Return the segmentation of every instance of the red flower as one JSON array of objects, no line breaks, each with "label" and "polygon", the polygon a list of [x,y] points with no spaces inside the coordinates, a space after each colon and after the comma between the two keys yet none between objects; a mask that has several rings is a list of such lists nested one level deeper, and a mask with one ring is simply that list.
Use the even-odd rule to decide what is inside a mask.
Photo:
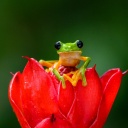
[{"label": "red flower", "polygon": [[61,83],[51,73],[47,73],[43,68],[35,59],[29,58],[29,60],[23,72],[24,73],[17,72],[13,77],[10,83],[9,88],[9,99],[15,113],[19,121],[22,128],[102,128],[105,122],[114,101],[120,85],[122,76],[122,72],[119,68],[108,70],[100,79],[94,67],[92,68],[88,68],[85,74],[87,81],[87,86],[83,87],[80,79],[77,84],[74,88],[69,81],[66,81],[66,89],[63,89]]}]

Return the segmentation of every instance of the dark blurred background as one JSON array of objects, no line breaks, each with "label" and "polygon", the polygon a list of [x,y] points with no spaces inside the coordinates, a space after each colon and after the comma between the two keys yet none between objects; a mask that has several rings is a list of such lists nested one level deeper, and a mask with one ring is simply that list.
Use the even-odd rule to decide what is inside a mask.
[{"label": "dark blurred background", "polygon": [[[119,67],[124,71],[128,68],[128,4],[128,0],[82,0],[76,1],[66,0],[62,1],[58,0],[16,0],[1,0],[0,3],[0,128],[20,128],[19,124],[13,112],[8,100],[8,86],[10,81],[12,77],[10,71],[14,73],[18,71],[22,71],[27,61],[21,56],[27,56],[32,57],[38,60],[42,58],[48,60],[58,59],[58,56],[54,47],[54,43],[59,40],[63,42],[73,42],[78,39],[82,40],[84,42],[85,46],[83,50],[83,55],[90,56],[92,59],[90,66],[97,64],[97,70],[100,76],[101,75],[110,68]],[[104,128],[124,128],[128,127],[128,75],[123,77],[123,78],[120,90],[117,97],[107,121]]]}]

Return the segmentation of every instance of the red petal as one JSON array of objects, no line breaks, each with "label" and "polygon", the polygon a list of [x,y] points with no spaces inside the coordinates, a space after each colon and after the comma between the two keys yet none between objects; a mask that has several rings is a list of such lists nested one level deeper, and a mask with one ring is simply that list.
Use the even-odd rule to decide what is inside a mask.
[{"label": "red petal", "polygon": [[58,93],[59,91],[58,98],[58,102],[59,108],[62,114],[66,117],[67,117],[67,115],[74,101],[74,96],[75,98],[74,93],[74,89],[72,85],[70,85],[72,84],[68,82],[70,81],[66,81],[66,89],[63,89],[61,84],[59,89]]},{"label": "red petal", "polygon": [[70,120],[73,125],[74,128],[89,128],[89,127],[92,123],[96,117],[96,116],[98,109],[99,104],[101,99],[101,83],[99,77],[94,68],[89,68],[91,69],[87,69],[86,73],[87,85],[86,87],[82,86],[82,84],[80,80],[75,88],[75,101],[68,115],[69,120]]},{"label": "red petal", "polygon": [[51,77],[54,83],[55,83],[54,87],[55,87],[57,93],[57,97],[59,110],[62,114],[62,115],[66,117],[73,103],[74,99],[75,95],[74,97],[74,88],[69,81],[67,81],[65,82],[66,86],[66,89],[63,88],[61,82],[60,83],[54,75],[51,76],[53,77]]},{"label": "red petal", "polygon": [[10,83],[9,90],[9,98],[10,102],[13,107],[13,109],[15,112],[20,123],[21,127],[26,128],[31,128],[28,123],[21,110],[22,110],[21,107],[21,101],[20,103],[21,100],[19,95],[20,93],[20,86],[21,86],[20,82],[21,78],[20,80],[21,76],[21,75],[19,72],[15,74],[12,79]]},{"label": "red petal", "polygon": [[41,122],[37,124],[38,125],[33,128],[52,128],[50,121],[50,118],[45,118],[45,119],[41,121]]},{"label": "red petal", "polygon": [[[12,95],[15,95],[12,99],[18,106],[24,116],[29,124],[32,128],[35,126],[45,118],[53,113],[56,113],[58,110],[57,104],[56,93],[52,80],[49,75],[45,72],[41,65],[35,60],[33,59],[29,59],[29,61],[26,66],[22,74],[21,79],[22,79],[20,88],[18,88],[18,83],[15,84],[15,91],[14,91],[10,93],[15,93]],[[17,100],[17,97],[19,97],[20,101]],[[19,101],[21,105],[20,107],[19,105]],[[15,112],[18,111],[16,108]],[[13,87],[10,89],[13,90]],[[20,90],[20,92],[17,91]],[[15,82],[14,80],[13,82]],[[12,82],[11,84],[13,84]],[[18,118],[20,118],[19,116]],[[21,121],[20,123],[22,123]]]},{"label": "red petal", "polygon": [[114,69],[110,70],[104,74],[101,78],[102,85],[103,89],[103,95],[100,106],[99,105],[99,110],[97,116],[97,117],[94,123],[90,128],[102,128],[106,120],[111,109],[112,105],[114,101],[120,86],[122,75],[122,71],[121,73],[120,69]]}]

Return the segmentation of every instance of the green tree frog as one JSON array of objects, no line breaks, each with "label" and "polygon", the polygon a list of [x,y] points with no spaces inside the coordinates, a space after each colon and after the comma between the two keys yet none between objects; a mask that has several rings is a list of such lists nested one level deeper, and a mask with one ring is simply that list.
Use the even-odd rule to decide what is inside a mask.
[{"label": "green tree frog", "polygon": [[[87,57],[81,56],[82,52],[83,42],[79,40],[77,40],[73,43],[63,43],[60,41],[56,42],[55,45],[56,50],[57,48],[57,52],[59,55],[59,60],[55,60],[49,61],[40,60],[39,63],[43,66],[48,67],[48,70],[46,71],[50,71],[49,70],[53,72],[53,73],[57,78],[59,80],[62,82],[62,87],[64,88],[66,87],[65,82],[67,80],[69,80],[73,86],[76,86],[77,83],[80,78],[82,81],[82,85],[85,86],[86,86],[87,83],[86,80],[85,72],[88,65],[91,59],[89,58],[91,57]],[[81,67],[74,71],[70,71],[69,73],[65,73],[62,75],[61,76],[58,69],[60,66],[69,67],[77,67],[75,66],[79,65],[80,61],[84,61],[84,63]],[[71,76],[72,74],[72,78]]]}]

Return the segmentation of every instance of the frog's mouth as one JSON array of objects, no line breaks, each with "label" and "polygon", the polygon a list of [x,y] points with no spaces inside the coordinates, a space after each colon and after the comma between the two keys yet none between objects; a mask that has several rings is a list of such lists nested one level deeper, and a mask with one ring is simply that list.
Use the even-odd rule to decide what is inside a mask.
[{"label": "frog's mouth", "polygon": [[59,56],[59,60],[61,65],[65,66],[69,66],[74,67],[78,65],[80,61],[81,55],[82,52],[80,51],[71,51],[69,52],[58,52]]},{"label": "frog's mouth", "polygon": [[58,54],[65,53],[83,53],[80,51],[67,51],[63,52],[57,52]]}]

